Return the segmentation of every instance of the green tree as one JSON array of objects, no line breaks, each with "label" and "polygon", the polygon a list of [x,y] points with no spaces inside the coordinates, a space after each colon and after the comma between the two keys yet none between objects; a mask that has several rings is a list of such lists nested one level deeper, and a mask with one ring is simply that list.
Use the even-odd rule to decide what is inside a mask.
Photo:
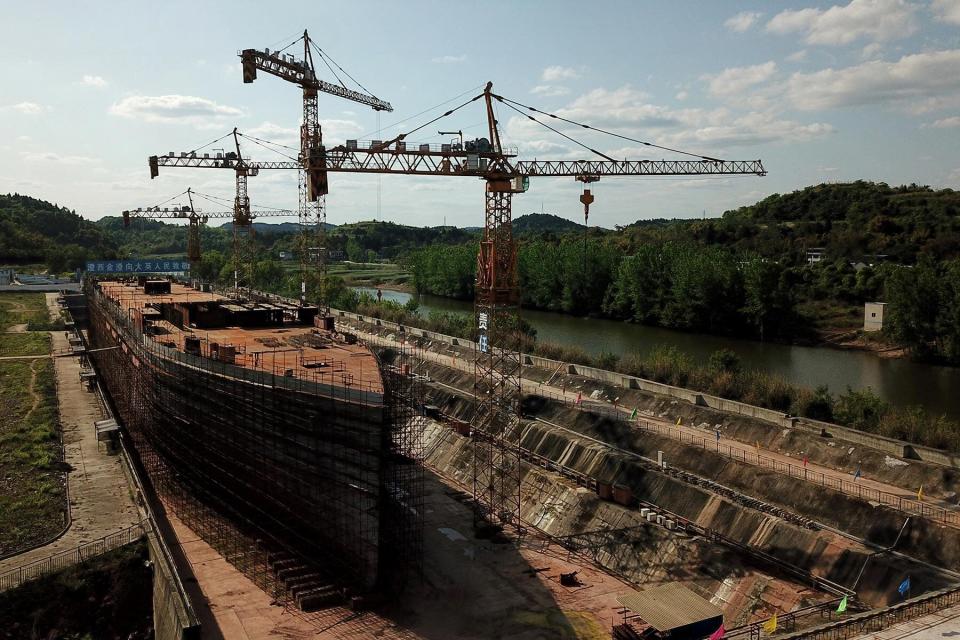
[{"label": "green tree", "polygon": [[936,266],[930,257],[924,256],[914,268],[901,267],[893,271],[887,281],[887,301],[889,305],[889,313],[885,316],[887,333],[896,340],[919,354],[927,354],[936,339],[937,320],[940,310],[940,287]]}]

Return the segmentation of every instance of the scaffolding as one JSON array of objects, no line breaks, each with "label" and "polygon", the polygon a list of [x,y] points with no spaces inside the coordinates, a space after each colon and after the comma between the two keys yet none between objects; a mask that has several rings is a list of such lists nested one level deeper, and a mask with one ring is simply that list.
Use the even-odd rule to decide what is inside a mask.
[{"label": "scaffolding", "polygon": [[394,588],[418,569],[422,547],[422,448],[412,418],[420,403],[420,388],[408,365],[411,355],[402,349],[390,364],[377,360],[382,385],[351,381],[332,372],[328,362],[308,362],[306,356],[291,349],[271,349],[252,354],[243,349],[229,362],[212,357],[209,344],[190,354],[179,345],[142,333],[126,311],[93,281],[86,282],[92,347],[94,360],[155,491],[180,519],[272,597],[309,609],[336,602],[353,602],[370,592]]}]

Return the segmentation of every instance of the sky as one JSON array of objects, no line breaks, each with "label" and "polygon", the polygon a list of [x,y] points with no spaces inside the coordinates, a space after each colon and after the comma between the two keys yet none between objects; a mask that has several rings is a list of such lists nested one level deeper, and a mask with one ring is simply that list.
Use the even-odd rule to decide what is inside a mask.
[{"label": "sky", "polygon": [[[393,113],[377,113],[362,105],[321,93],[319,107],[325,143],[389,138],[415,128],[478,93],[492,80],[495,92],[526,105],[633,138],[712,157],[762,160],[770,175],[720,178],[609,178],[594,184],[589,224],[611,228],[641,219],[714,217],[736,207],[813,184],[859,179],[960,189],[960,0],[865,0],[810,2],[485,1],[180,2],[27,2],[0,0],[0,36],[6,61],[0,69],[0,193],[16,192],[59,203],[91,219],[161,202],[188,189],[231,200],[234,174],[224,170],[166,169],[150,181],[147,156],[196,149],[236,128],[248,135],[296,147],[302,104],[298,87],[262,73],[253,84],[243,84],[237,52],[245,48],[283,48],[306,29],[326,54],[372,94],[393,103]],[[377,218],[415,226],[483,225],[483,183],[473,178],[331,174],[327,221],[337,224]],[[501,105],[496,112],[503,141],[525,159],[597,159],[584,149]],[[528,193],[514,197],[513,215],[542,211],[582,222],[581,185],[570,178],[534,178]],[[297,208],[297,179],[294,171],[276,171],[249,179],[252,206]],[[564,124],[559,130],[613,158],[685,159],[675,154]],[[485,117],[480,101],[410,136],[408,142],[443,142],[437,131],[462,129],[466,138],[485,136]],[[283,159],[249,142],[242,151],[255,160]],[[336,83],[333,74],[318,60],[320,78]],[[334,66],[349,88],[357,88]]]}]

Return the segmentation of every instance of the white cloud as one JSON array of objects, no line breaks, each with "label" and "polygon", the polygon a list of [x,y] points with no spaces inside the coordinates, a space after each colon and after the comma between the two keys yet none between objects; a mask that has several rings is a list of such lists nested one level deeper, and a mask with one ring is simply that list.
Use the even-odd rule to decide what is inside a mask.
[{"label": "white cloud", "polygon": [[25,135],[21,135],[16,138],[18,142],[29,142],[32,140],[31,136]]},{"label": "white cloud", "polygon": [[[662,139],[671,145],[680,145],[695,144],[713,146],[742,146],[788,142],[802,142],[834,133],[834,128],[826,123],[801,123],[791,120],[783,120],[768,112],[751,112],[739,117],[730,117],[725,114],[707,114],[701,127],[692,126]],[[691,119],[690,125],[695,125],[695,119]]]},{"label": "white cloud", "polygon": [[906,37],[916,32],[917,28],[915,18],[916,6],[904,0],[851,0],[849,4],[842,6],[836,5],[824,10],[817,8],[807,8],[799,10],[785,10],[773,17],[765,26],[768,31],[779,34],[802,33],[807,44],[836,45],[848,44],[858,39],[889,40]]},{"label": "white cloud", "polygon": [[946,118],[940,119],[932,123],[930,126],[937,128],[947,128],[960,127],[960,116],[954,116]]},{"label": "white cloud", "polygon": [[228,119],[242,116],[242,110],[226,105],[222,105],[201,97],[180,95],[147,96],[135,95],[124,98],[109,108],[110,114],[151,123],[182,123],[191,124],[198,127],[218,126]]},{"label": "white cloud", "polygon": [[724,21],[724,26],[730,30],[741,33],[746,31],[754,25],[763,14],[756,12],[743,11]]},{"label": "white cloud", "polygon": [[[624,87],[615,90],[595,89],[575,99],[566,107],[556,111],[557,115],[639,139],[710,154],[709,149],[727,147],[808,140],[833,133],[833,127],[825,123],[805,123],[783,119],[768,111],[752,111],[742,115],[735,115],[725,108],[713,109],[672,109],[647,102],[648,96],[630,87]],[[560,143],[560,138],[552,140],[542,127],[523,116],[515,116],[508,121],[506,129],[509,142],[517,145],[523,150],[547,150],[549,142]],[[609,148],[612,138],[587,132],[576,126],[559,124],[551,120],[551,124],[591,147],[602,150],[612,157],[647,157],[664,155],[659,151],[643,146]],[[585,151],[568,145],[566,149],[568,157],[582,157]],[[563,145],[556,145],[550,152],[560,152]]]},{"label": "white cloud", "polygon": [[805,60],[807,56],[807,52],[804,48],[804,50],[800,50],[789,55],[786,58],[787,61],[796,63],[801,62]]},{"label": "white cloud", "polygon": [[937,19],[941,21],[956,25],[960,25],[960,0],[933,0],[931,7]]},{"label": "white cloud", "polygon": [[530,93],[547,97],[552,97],[565,95],[569,94],[570,89],[566,87],[557,85],[537,85],[530,90]]},{"label": "white cloud", "polygon": [[533,156],[535,157],[539,154],[550,153],[555,155],[560,154],[567,154],[571,150],[569,146],[547,140],[537,139],[522,142],[519,146],[520,153],[524,156]]},{"label": "white cloud", "polygon": [[102,88],[107,87],[108,83],[103,77],[96,75],[84,75],[81,80],[81,84],[97,88]]},{"label": "white cloud", "polygon": [[880,53],[881,53],[882,47],[879,43],[872,43],[867,45],[862,49],[861,54],[861,58],[865,60],[870,60],[878,58]]},{"label": "white cloud", "polygon": [[675,95],[675,99],[679,101],[683,101],[687,99],[689,95],[687,91],[685,90],[681,90]]},{"label": "white cloud", "polygon": [[455,64],[464,62],[467,58],[466,54],[462,54],[460,55],[446,55],[432,58],[432,63],[447,64]]},{"label": "white cloud", "polygon": [[548,83],[562,80],[575,79],[580,77],[580,73],[575,69],[570,67],[556,66],[551,66],[544,69],[541,75],[542,81]]},{"label": "white cloud", "polygon": [[52,110],[51,107],[32,102],[27,101],[1,107],[0,106],[0,111],[15,111],[22,114],[31,115],[36,115],[48,112]]},{"label": "white cloud", "polygon": [[269,121],[264,121],[261,124],[251,128],[246,128],[241,131],[244,134],[276,143],[296,147],[299,145],[299,132],[297,128],[293,127],[285,127]]},{"label": "white cloud", "polygon": [[951,103],[960,93],[960,49],[907,55],[894,62],[872,61],[841,69],[826,69],[812,73],[794,73],[787,82],[785,90],[788,103],[799,109],[808,110],[877,104],[907,103],[917,110],[931,110]]},{"label": "white cloud", "polygon": [[20,155],[25,162],[32,163],[52,162],[67,165],[80,165],[95,164],[102,161],[99,159],[82,156],[68,155],[63,155],[53,152],[21,152]]},{"label": "white cloud", "polygon": [[329,144],[341,144],[348,138],[355,138],[364,132],[360,124],[353,120],[335,119],[321,119],[320,122],[324,140],[329,142]]},{"label": "white cloud", "polygon": [[709,81],[709,90],[712,95],[720,97],[728,97],[742,94],[746,89],[765,82],[771,78],[776,72],[776,64],[772,60],[762,64],[744,67],[727,68],[717,75],[705,76]]},{"label": "white cloud", "polygon": [[575,99],[568,107],[557,112],[558,114],[576,121],[592,124],[598,126],[627,124],[632,126],[659,127],[678,124],[678,120],[667,108],[647,103],[647,94],[626,86],[615,90],[595,89]]}]

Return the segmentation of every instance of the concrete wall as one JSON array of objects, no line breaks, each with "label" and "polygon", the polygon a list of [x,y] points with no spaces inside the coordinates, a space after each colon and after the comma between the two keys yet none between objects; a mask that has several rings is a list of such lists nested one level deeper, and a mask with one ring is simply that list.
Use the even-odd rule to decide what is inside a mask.
[{"label": "concrete wall", "polygon": [[200,627],[184,606],[183,597],[176,587],[172,568],[161,548],[156,534],[152,532],[147,535],[150,559],[154,566],[153,605],[154,631],[156,640],[191,640],[200,638]]},{"label": "concrete wall", "polygon": [[864,321],[864,331],[868,332],[879,331],[883,329],[884,317],[885,303],[865,302]]},{"label": "concrete wall", "polygon": [[[834,424],[796,417],[780,412],[624,374],[582,365],[563,362],[524,353],[522,364],[543,369],[551,372],[561,368],[566,373],[577,375],[599,382],[664,395],[721,411],[756,418],[783,428],[797,428],[889,453],[902,458],[914,459],[960,469],[960,456],[944,451],[864,432]],[[462,347],[472,348],[476,345],[471,341],[340,310],[331,310],[335,315],[418,337]]]}]

